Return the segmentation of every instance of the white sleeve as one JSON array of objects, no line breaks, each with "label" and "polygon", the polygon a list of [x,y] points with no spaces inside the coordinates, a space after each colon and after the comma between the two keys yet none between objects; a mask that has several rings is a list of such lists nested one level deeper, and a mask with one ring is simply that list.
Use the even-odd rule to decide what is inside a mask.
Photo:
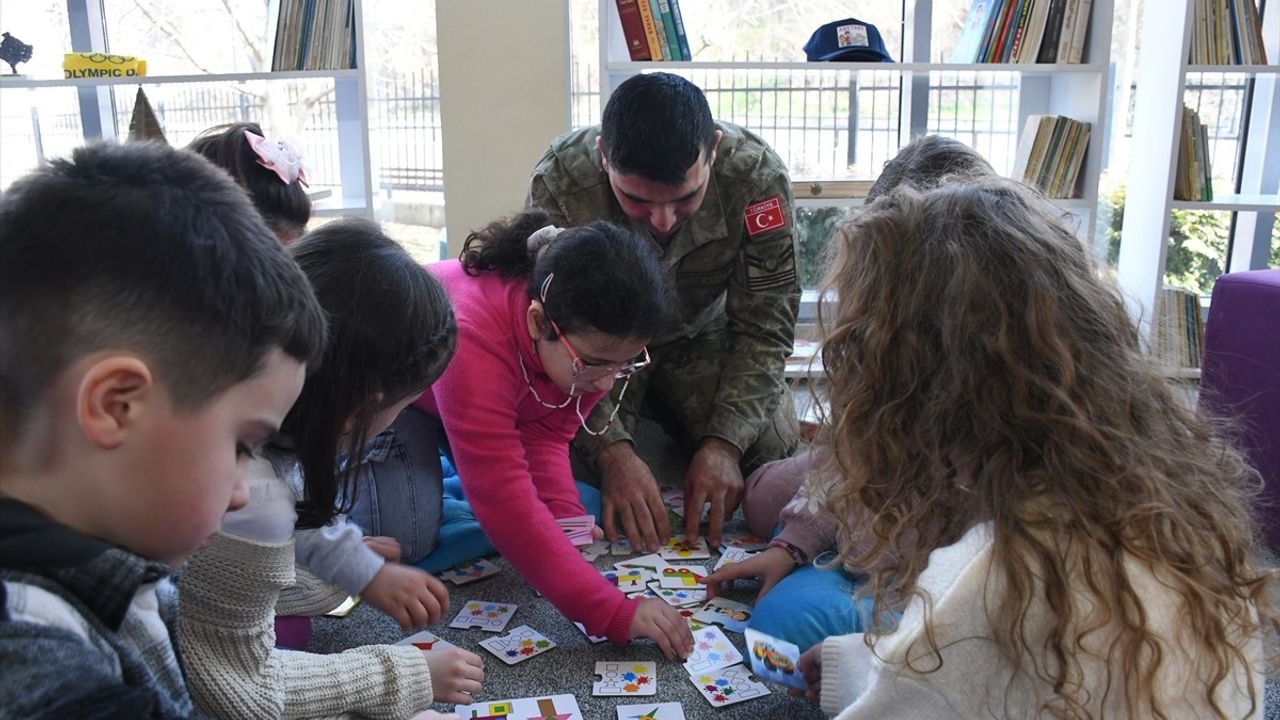
[{"label": "white sleeve", "polygon": [[321,528],[296,530],[293,534],[295,542],[295,558],[298,565],[305,568],[321,579],[338,586],[352,595],[359,595],[385,563],[385,559],[363,543],[363,533],[359,527],[339,516],[335,521]]}]

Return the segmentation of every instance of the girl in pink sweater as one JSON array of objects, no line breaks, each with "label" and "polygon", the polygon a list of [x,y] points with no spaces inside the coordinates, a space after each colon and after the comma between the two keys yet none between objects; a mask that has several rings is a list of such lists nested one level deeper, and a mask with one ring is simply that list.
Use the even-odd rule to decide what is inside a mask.
[{"label": "girl in pink sweater", "polygon": [[629,600],[584,560],[555,521],[585,514],[570,470],[568,446],[580,426],[599,434],[605,427],[590,427],[584,420],[606,391],[621,399],[631,375],[649,363],[645,343],[662,328],[669,304],[666,277],[659,262],[642,237],[606,222],[561,231],[548,225],[546,213],[528,210],[507,222],[497,222],[468,236],[460,260],[431,265],[453,303],[458,326],[457,353],[447,370],[414,405],[441,419],[466,497],[491,543],[530,584],[570,619],[582,623],[590,634],[602,635],[621,645],[636,637],[652,638],[668,658],[689,654],[693,639],[685,621],[661,600]]}]

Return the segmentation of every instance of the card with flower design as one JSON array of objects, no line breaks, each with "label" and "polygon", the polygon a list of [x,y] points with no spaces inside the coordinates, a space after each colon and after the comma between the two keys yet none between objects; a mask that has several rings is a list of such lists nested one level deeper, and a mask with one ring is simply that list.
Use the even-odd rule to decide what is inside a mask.
[{"label": "card with flower design", "polygon": [[656,581],[648,582],[648,588],[654,595],[673,607],[682,607],[699,604],[705,602],[707,594],[705,588],[664,588]]},{"label": "card with flower design", "polygon": [[687,674],[693,675],[710,672],[742,662],[743,656],[729,640],[720,628],[715,626],[708,626],[694,632],[694,649],[683,664]]},{"label": "card with flower design", "polygon": [[657,694],[657,681],[656,662],[615,661],[601,661],[596,663],[594,671],[601,679],[593,683],[592,694],[596,696],[644,696]]},{"label": "card with flower design", "polygon": [[707,559],[711,557],[706,540],[702,537],[697,537],[690,540],[683,535],[675,535],[668,540],[666,544],[659,551],[659,556],[666,560],[688,560]]},{"label": "card with flower design", "polygon": [[769,688],[762,683],[751,679],[749,669],[742,665],[738,664],[730,667],[704,673],[691,674],[690,679],[701,695],[714,707],[721,707],[771,694]]},{"label": "card with flower design", "polygon": [[474,600],[466,603],[449,626],[463,629],[475,627],[488,631],[495,632],[502,631],[511,617],[517,609],[517,605],[511,604]]},{"label": "card with flower design", "polygon": [[506,635],[484,639],[479,644],[507,664],[511,665],[521,662],[552,649],[556,646],[554,642],[527,626],[523,625],[515,628]]}]

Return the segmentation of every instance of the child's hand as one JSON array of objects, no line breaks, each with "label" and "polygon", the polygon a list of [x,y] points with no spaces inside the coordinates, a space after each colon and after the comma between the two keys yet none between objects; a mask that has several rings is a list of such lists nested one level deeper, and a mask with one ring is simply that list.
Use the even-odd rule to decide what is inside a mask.
[{"label": "child's hand", "polygon": [[702,581],[706,586],[708,598],[714,598],[720,593],[722,584],[739,578],[758,577],[762,584],[755,601],[759,602],[771,588],[788,575],[796,567],[792,558],[783,548],[771,547],[745,561],[726,566],[705,577]]},{"label": "child's hand", "polygon": [[438,650],[423,651],[430,671],[434,702],[471,703],[474,695],[480,691],[484,675],[482,659],[477,655],[459,648],[450,648]]},{"label": "child's hand", "polygon": [[791,688],[787,690],[788,694],[797,697],[804,697],[814,704],[819,704],[822,678],[822,643],[820,642],[803,653],[799,659],[798,668],[801,672],[808,686],[808,691],[803,691]]},{"label": "child's hand", "polygon": [[360,594],[364,599],[396,620],[405,631],[437,622],[448,609],[448,593],[443,584],[436,578],[418,568],[388,561],[380,570]]},{"label": "child's hand", "polygon": [[387,560],[391,562],[399,562],[401,559],[401,547],[399,543],[395,538],[383,536],[367,536],[363,538],[364,542],[368,547]]},{"label": "child's hand", "polygon": [[633,639],[637,637],[647,637],[654,640],[668,660],[679,658],[684,659],[692,652],[693,646],[692,633],[687,622],[673,608],[657,598],[648,598],[641,600],[631,623],[629,637]]}]

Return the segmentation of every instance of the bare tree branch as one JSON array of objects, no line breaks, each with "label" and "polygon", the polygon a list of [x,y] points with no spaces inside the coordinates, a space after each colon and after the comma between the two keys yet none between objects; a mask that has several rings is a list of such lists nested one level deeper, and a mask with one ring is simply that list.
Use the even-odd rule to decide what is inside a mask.
[{"label": "bare tree branch", "polygon": [[241,38],[248,48],[251,54],[255,71],[262,71],[270,69],[266,67],[265,50],[247,31],[241,22],[238,15],[231,6],[229,0],[222,0],[222,4]]},{"label": "bare tree branch", "polygon": [[148,10],[140,0],[133,0],[134,6],[157,28],[172,41],[188,60],[202,72],[212,74],[214,71],[206,67],[189,52],[184,43],[179,37],[176,30],[166,21],[159,19]]}]

